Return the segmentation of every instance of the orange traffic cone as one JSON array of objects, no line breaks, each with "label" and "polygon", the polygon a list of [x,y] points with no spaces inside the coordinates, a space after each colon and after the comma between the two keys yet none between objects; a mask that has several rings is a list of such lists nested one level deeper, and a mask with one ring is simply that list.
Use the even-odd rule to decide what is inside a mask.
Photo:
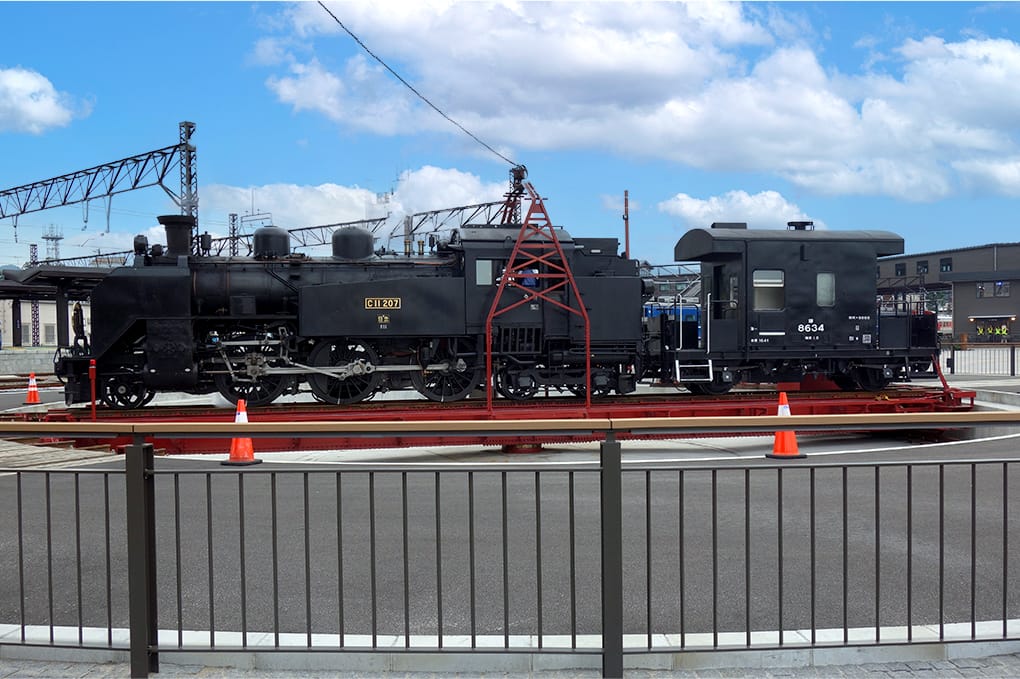
[{"label": "orange traffic cone", "polygon": [[[228,465],[249,465],[261,463],[263,460],[254,458],[253,446],[251,438],[233,438],[231,442],[231,446],[228,460],[222,461],[221,464]],[[235,423],[248,423],[246,408],[246,403],[244,399],[238,399],[235,417]]]},{"label": "orange traffic cone", "polygon": [[[773,451],[766,454],[766,457],[779,459],[798,458],[803,458],[807,456],[799,452],[795,431],[785,430],[775,432]],[[779,403],[777,416],[790,416],[791,414],[787,396],[785,392],[780,392]]]},{"label": "orange traffic cone", "polygon": [[38,404],[40,403],[39,394],[35,375],[33,371],[29,377],[28,389],[24,403],[25,405]]}]

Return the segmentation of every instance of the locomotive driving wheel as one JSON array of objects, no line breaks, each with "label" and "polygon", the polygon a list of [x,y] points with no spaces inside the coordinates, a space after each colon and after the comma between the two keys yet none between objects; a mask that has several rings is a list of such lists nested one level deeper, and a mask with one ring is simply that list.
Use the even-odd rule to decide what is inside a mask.
[{"label": "locomotive driving wheel", "polygon": [[380,382],[380,374],[374,371],[378,361],[377,353],[368,345],[356,340],[333,339],[321,342],[310,354],[309,362],[312,366],[325,368],[344,367],[349,371],[344,377],[314,373],[309,376],[308,381],[314,396],[317,400],[334,405],[356,403],[370,398],[375,392]]},{"label": "locomotive driving wheel", "polygon": [[[430,400],[441,402],[446,402],[464,399],[482,383],[485,369],[477,363],[478,353],[474,341],[457,338],[444,338],[433,343],[430,347],[428,360],[419,351],[419,362],[423,370],[413,370],[410,375],[411,381],[416,390]],[[425,365],[445,363],[447,367],[439,370],[425,370]]]},{"label": "locomotive driving wheel", "polygon": [[248,406],[256,407],[270,404],[290,387],[293,379],[290,375],[266,374],[265,369],[281,363],[272,345],[258,345],[258,335],[239,332],[231,334],[225,333],[221,336],[235,342],[247,342],[233,346],[225,347],[221,355],[225,361],[229,361],[230,369],[214,374],[213,379],[215,387],[224,398],[235,404],[243,398]]},{"label": "locomotive driving wheel", "polygon": [[289,383],[289,377],[284,375],[264,375],[257,378],[245,379],[224,373],[214,375],[214,383],[220,394],[229,401],[235,404],[241,399],[245,400],[247,406],[255,407],[267,405],[273,401],[285,391]]},{"label": "locomotive driving wheel", "polygon": [[107,376],[100,381],[100,397],[104,404],[111,408],[121,410],[128,410],[144,406],[154,398],[154,393],[146,388],[139,375],[129,373]]}]

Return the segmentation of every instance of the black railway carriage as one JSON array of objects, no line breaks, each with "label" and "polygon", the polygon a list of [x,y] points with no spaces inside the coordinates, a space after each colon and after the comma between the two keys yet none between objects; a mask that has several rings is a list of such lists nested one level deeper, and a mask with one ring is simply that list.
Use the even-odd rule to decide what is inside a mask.
[{"label": "black railway carriage", "polygon": [[937,348],[936,316],[921,309],[899,309],[900,313],[884,314],[877,304],[876,257],[902,253],[903,239],[887,231],[844,231],[812,230],[808,222],[792,222],[790,230],[751,230],[741,223],[713,224],[711,229],[689,230],[675,246],[675,260],[701,262],[701,336],[679,323],[668,329],[672,342],[663,344],[662,357],[675,380],[700,393],[722,393],[739,381],[774,383],[800,380],[809,373],[828,377],[845,389],[881,390],[893,379],[909,379],[909,372],[928,365]]}]

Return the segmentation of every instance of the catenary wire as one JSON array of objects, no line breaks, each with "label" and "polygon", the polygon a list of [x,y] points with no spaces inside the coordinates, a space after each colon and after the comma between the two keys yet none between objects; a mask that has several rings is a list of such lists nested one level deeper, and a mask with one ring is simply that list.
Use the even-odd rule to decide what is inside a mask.
[{"label": "catenary wire", "polygon": [[443,117],[485,148],[503,160],[515,166],[515,162],[496,150],[467,129],[440,109],[375,54],[348,28],[338,18],[323,2],[319,0],[318,4],[331,16],[334,20],[360,47],[380,64],[424,102]]}]

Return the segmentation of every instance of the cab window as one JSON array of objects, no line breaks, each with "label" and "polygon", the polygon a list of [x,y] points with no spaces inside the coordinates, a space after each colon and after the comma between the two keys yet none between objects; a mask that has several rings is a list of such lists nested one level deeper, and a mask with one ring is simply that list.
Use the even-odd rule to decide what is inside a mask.
[{"label": "cab window", "polygon": [[494,267],[494,260],[479,259],[475,261],[476,277],[476,285],[481,286],[490,286],[494,284],[494,279],[493,275]]}]

